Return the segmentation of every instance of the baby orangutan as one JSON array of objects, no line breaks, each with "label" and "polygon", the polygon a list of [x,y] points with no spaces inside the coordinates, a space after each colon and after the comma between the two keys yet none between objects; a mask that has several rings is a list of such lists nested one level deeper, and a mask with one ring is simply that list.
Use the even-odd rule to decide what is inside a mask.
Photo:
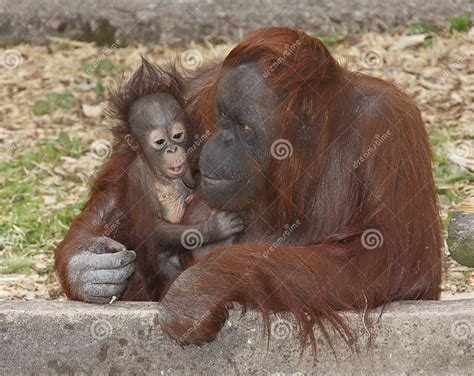
[{"label": "baby orangutan", "polygon": [[115,152],[131,156],[129,167],[124,166],[124,182],[123,213],[127,218],[129,234],[124,237],[132,240],[127,246],[137,252],[137,271],[145,281],[147,293],[154,300],[158,300],[169,283],[173,281],[193,258],[192,251],[207,243],[228,239],[244,229],[243,221],[237,213],[223,212],[212,212],[207,205],[196,214],[199,223],[181,223],[188,203],[193,199],[192,191],[195,185],[186,151],[194,137],[193,130],[186,114],[183,96],[183,85],[181,79],[175,70],[169,73],[143,59],[141,66],[128,82],[111,91],[111,114],[121,119],[121,125],[115,128],[115,133],[119,140],[119,147]]},{"label": "baby orangutan", "polygon": [[168,94],[159,93],[142,97],[132,104],[129,116],[130,133],[124,137],[132,150],[136,151],[139,157],[136,162],[137,166],[130,173],[137,173],[134,177],[138,181],[142,180],[154,187],[149,197],[150,203],[155,202],[153,206],[158,217],[170,223],[178,223],[182,220],[186,205],[192,198],[191,189],[195,188],[189,165],[186,156],[185,146],[187,137],[184,122],[183,110],[175,99]]}]

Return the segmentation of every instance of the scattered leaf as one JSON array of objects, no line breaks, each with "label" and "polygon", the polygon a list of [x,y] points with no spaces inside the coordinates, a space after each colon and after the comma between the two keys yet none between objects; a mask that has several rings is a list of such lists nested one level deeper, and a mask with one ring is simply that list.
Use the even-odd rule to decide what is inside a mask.
[{"label": "scattered leaf", "polygon": [[102,105],[90,105],[86,103],[82,104],[82,110],[84,115],[89,118],[96,118],[101,116],[104,110]]},{"label": "scattered leaf", "polygon": [[389,51],[398,51],[404,49],[408,47],[412,47],[420,44],[424,42],[427,37],[428,39],[428,35],[424,34],[416,34],[418,35],[414,35],[406,36],[401,38],[394,44],[389,48]]}]

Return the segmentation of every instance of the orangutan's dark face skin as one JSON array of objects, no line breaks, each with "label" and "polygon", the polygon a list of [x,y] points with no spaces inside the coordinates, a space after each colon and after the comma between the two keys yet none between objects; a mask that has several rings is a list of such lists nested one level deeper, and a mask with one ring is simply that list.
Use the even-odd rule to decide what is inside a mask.
[{"label": "orangutan's dark face skin", "polygon": [[200,161],[200,169],[202,176],[202,189],[210,205],[218,209],[234,211],[243,210],[255,204],[255,200],[263,186],[264,175],[267,170],[270,157],[270,147],[271,143],[269,131],[276,111],[276,97],[267,85],[259,67],[254,63],[237,66],[225,73],[219,85],[217,100],[218,123],[219,129],[207,142],[203,148]]},{"label": "orangutan's dark face skin", "polygon": [[133,137],[158,175],[172,180],[182,178],[188,171],[188,164],[186,158],[186,144],[187,138],[184,115],[184,111],[176,100],[172,96],[165,94],[156,94],[143,97],[136,101],[132,106],[130,110],[130,120]]}]

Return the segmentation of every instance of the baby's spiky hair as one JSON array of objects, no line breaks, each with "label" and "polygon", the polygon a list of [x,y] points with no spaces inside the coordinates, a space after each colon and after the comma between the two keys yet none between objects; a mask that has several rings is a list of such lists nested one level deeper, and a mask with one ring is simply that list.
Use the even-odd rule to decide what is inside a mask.
[{"label": "baby's spiky hair", "polygon": [[119,143],[123,138],[123,136],[130,133],[129,117],[129,113],[133,103],[139,99],[146,96],[156,94],[169,94],[178,102],[183,109],[185,108],[184,89],[184,85],[181,77],[177,71],[175,64],[170,64],[166,71],[158,65],[151,63],[142,56],[142,61],[140,66],[128,80],[123,80],[117,84],[110,87],[109,92],[109,106],[107,112],[110,117],[120,122],[111,130]]}]

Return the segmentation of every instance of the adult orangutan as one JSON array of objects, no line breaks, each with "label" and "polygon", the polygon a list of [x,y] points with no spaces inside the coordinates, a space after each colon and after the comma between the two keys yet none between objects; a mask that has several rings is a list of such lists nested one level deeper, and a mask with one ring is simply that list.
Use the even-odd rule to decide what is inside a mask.
[{"label": "adult orangutan", "polygon": [[[235,244],[216,248],[178,276],[159,304],[160,322],[164,330],[181,343],[198,344],[213,340],[226,320],[228,302],[238,302],[246,308],[259,310],[267,322],[272,312],[291,312],[297,318],[303,341],[315,339],[312,327],[317,326],[327,335],[322,319],[327,319],[346,340],[350,340],[351,330],[337,312],[341,310],[366,310],[391,301],[411,299],[438,299],[440,290],[441,262],[441,238],[428,139],[419,111],[410,99],[393,85],[382,80],[350,72],[336,62],[322,43],[300,31],[283,28],[257,30],[236,46],[225,59],[217,72],[190,100],[191,120],[200,125],[200,130],[214,133],[201,150],[202,191],[209,205],[217,209],[241,212],[246,228],[236,237]],[[63,248],[57,257],[88,240],[88,235],[79,233],[73,246]],[[194,208],[192,203],[184,216],[192,217]],[[67,271],[68,259],[63,257],[60,265]],[[66,272],[61,277],[67,281],[75,280]],[[96,209],[107,211],[112,202]],[[79,286],[67,282],[70,292]],[[281,145],[288,153],[281,153]]]}]

